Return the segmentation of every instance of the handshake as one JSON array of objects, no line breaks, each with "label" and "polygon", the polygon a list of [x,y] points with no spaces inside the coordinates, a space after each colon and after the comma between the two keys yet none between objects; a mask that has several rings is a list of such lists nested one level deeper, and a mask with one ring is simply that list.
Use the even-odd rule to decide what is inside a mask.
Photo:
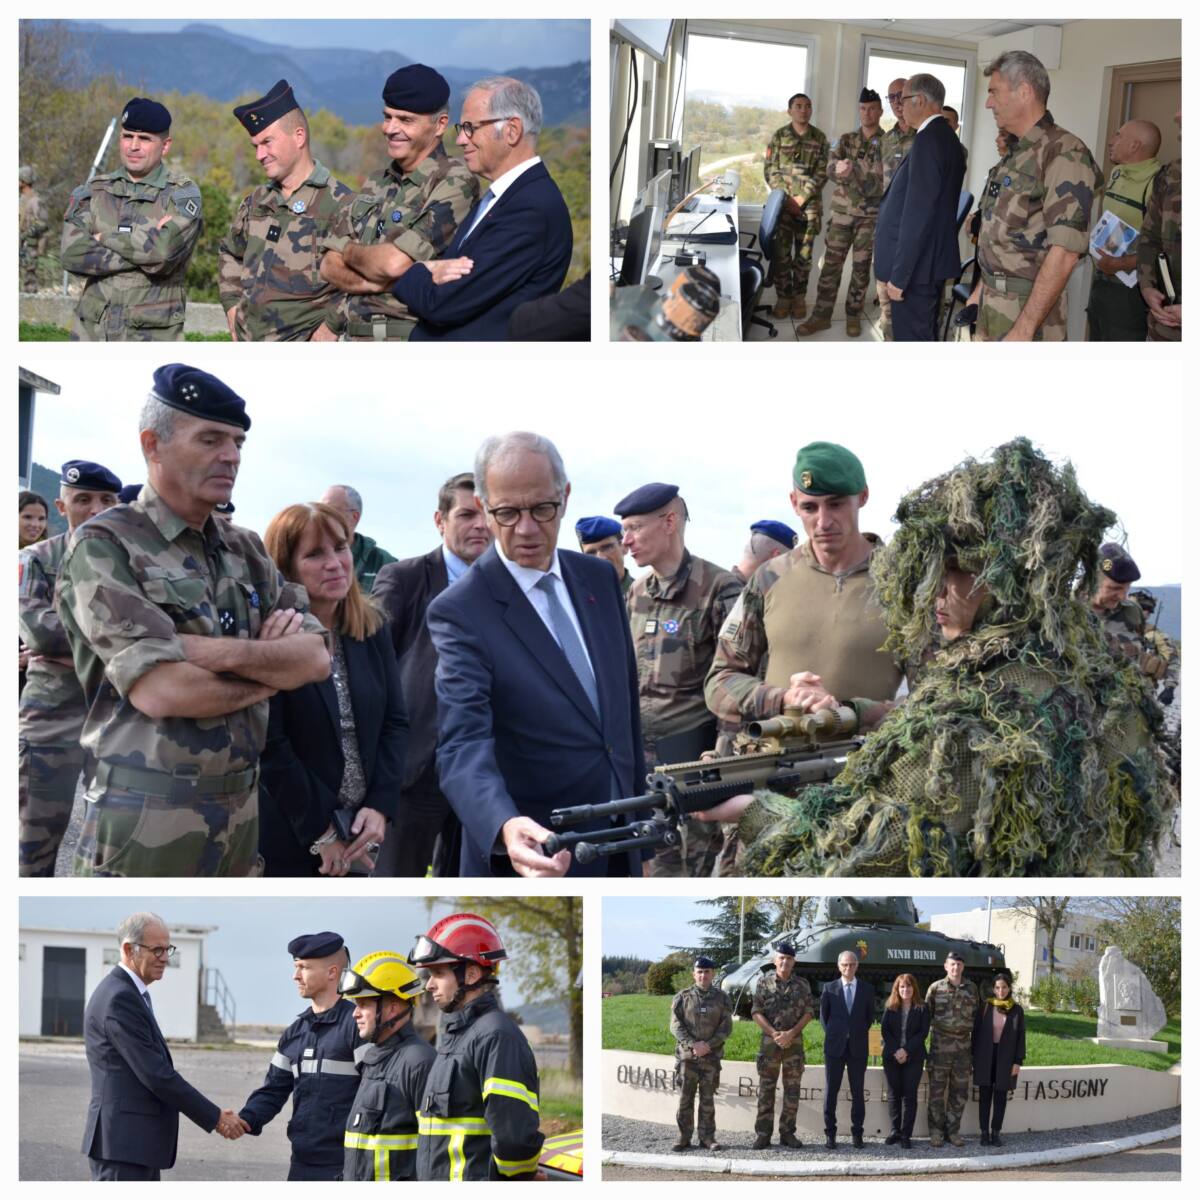
[{"label": "handshake", "polygon": [[222,1111],[215,1130],[228,1140],[235,1140],[252,1131],[251,1127],[231,1109],[223,1110]]}]

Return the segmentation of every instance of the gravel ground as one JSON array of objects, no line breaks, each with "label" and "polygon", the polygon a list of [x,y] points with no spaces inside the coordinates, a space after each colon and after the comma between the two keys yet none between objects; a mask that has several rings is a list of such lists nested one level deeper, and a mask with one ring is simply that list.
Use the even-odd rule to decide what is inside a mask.
[{"label": "gravel ground", "polygon": [[[775,1159],[788,1162],[825,1161],[833,1154],[861,1159],[897,1160],[902,1157],[921,1161],[943,1157],[983,1157],[1008,1153],[1024,1153],[1123,1137],[1164,1128],[1181,1122],[1181,1108],[1175,1108],[1104,1124],[1051,1131],[1001,1133],[1005,1144],[995,1149],[980,1146],[978,1135],[966,1138],[963,1148],[946,1145],[942,1150],[932,1150],[927,1139],[914,1139],[911,1152],[885,1145],[882,1137],[866,1136],[863,1150],[852,1150],[848,1132],[839,1136],[839,1151],[826,1151],[823,1139],[809,1135],[802,1150],[787,1150],[775,1144],[763,1151],[752,1150],[753,1133],[722,1134],[718,1126],[721,1151],[714,1153],[695,1148],[676,1157],[687,1159],[706,1157],[768,1161]],[[602,1126],[603,1150],[669,1154],[677,1135],[676,1127],[604,1114]]]}]

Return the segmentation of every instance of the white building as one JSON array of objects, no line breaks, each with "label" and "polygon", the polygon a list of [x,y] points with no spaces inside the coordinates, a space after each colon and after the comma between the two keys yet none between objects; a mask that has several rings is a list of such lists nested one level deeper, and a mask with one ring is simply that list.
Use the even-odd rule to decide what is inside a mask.
[{"label": "white building", "polygon": [[[114,930],[73,930],[23,925],[19,931],[19,1036],[82,1036],[84,1005],[103,977],[121,960]],[[179,954],[169,961],[162,980],[154,984],[151,992],[155,1016],[165,1038],[197,1040],[204,978],[205,938],[216,927],[188,926],[171,928],[171,939]]]},{"label": "white building", "polygon": [[[990,934],[986,907],[962,912],[934,914],[930,918],[930,929],[952,936],[991,941],[1003,948],[1007,967],[1015,973],[1017,987],[1026,992],[1036,980],[1048,974],[1050,970],[1048,934],[1030,917],[1013,908],[992,908],[990,916]],[[1056,972],[1064,975],[1081,962],[1097,966],[1104,949],[1097,936],[1100,918],[1084,914],[1068,913],[1056,935],[1054,952]]]}]

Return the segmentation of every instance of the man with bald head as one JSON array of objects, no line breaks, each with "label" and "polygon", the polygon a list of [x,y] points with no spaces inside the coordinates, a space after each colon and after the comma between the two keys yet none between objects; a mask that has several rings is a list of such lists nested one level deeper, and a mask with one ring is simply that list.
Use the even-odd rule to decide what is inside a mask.
[{"label": "man with bald head", "polygon": [[342,515],[353,535],[352,552],[352,561],[358,581],[363,592],[369,595],[374,585],[376,577],[383,566],[398,561],[395,557],[378,545],[375,540],[359,533],[357,529],[363,510],[363,501],[360,493],[350,485],[331,485],[321,497],[320,502],[333,508]]},{"label": "man with bald head", "polygon": [[[1162,133],[1154,123],[1134,118],[1121,125],[1108,142],[1109,157],[1114,166],[1105,190],[1103,212],[1110,212],[1141,233],[1154,180],[1162,167],[1157,157]],[[1144,341],[1146,336],[1147,306],[1136,284],[1128,285],[1118,276],[1118,272],[1137,273],[1138,245],[1135,239],[1121,256],[1096,251],[1088,310],[1089,341]]]}]

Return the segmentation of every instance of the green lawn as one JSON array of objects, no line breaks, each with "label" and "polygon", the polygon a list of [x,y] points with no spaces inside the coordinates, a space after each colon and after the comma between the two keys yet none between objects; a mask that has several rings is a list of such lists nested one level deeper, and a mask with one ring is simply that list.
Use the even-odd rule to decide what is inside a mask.
[{"label": "green lawn", "polygon": [[[1166,1054],[1114,1049],[1095,1045],[1085,1039],[1095,1034],[1095,1020],[1078,1014],[1027,1012],[1027,1066],[1085,1065],[1092,1063],[1121,1063],[1164,1071],[1181,1057],[1181,1032],[1178,1018],[1170,1022],[1158,1037],[1170,1047]],[[602,1035],[604,1048],[673,1055],[675,1045],[668,1031],[671,997],[626,994],[602,1001]],[[724,1059],[732,1061],[751,1061],[757,1056],[760,1032],[750,1020],[735,1021],[732,1035],[725,1045]],[[816,1019],[804,1031],[806,1061],[810,1064],[822,1062],[823,1031]]]},{"label": "green lawn", "polygon": [[[70,331],[50,323],[33,323],[23,321],[19,322],[19,341],[70,341]],[[190,342],[231,342],[230,334],[226,333],[210,334],[186,333],[184,340]]]},{"label": "green lawn", "polygon": [[539,1072],[539,1103],[542,1129],[548,1136],[573,1130],[580,1127],[583,1122],[583,1107],[580,1081],[572,1079],[568,1071],[547,1069]]}]

